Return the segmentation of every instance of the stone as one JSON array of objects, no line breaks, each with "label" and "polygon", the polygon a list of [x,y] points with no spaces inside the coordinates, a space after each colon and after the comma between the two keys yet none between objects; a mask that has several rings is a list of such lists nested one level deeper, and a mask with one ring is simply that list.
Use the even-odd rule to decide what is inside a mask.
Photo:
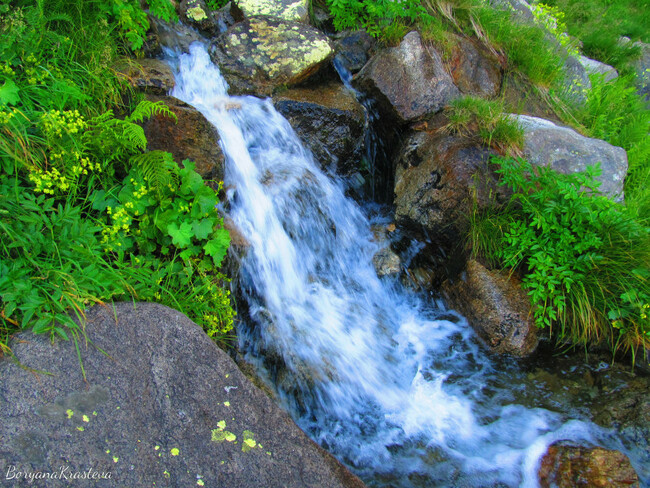
[{"label": "stone", "polygon": [[535,165],[549,165],[554,170],[564,174],[568,174],[585,170],[587,165],[592,165],[599,162],[603,174],[598,178],[601,182],[600,191],[618,200],[623,200],[623,185],[627,170],[627,155],[624,149],[613,146],[604,141],[583,136],[569,128],[559,126],[547,120],[523,115],[512,115],[524,129],[524,157]]},{"label": "stone", "polygon": [[498,60],[481,45],[465,37],[454,36],[455,43],[448,63],[453,81],[464,95],[473,95],[488,98],[495,97],[500,93],[501,85],[501,68]]},{"label": "stone", "polygon": [[447,280],[442,286],[442,290],[451,307],[462,313],[477,333],[487,344],[494,353],[524,357],[534,352],[538,344],[537,329],[534,323],[529,299],[522,289],[519,281],[506,273],[489,270],[475,260],[468,260],[466,267],[466,275],[464,279],[455,281]]},{"label": "stone", "polygon": [[376,42],[364,29],[352,32],[347,32],[335,42],[335,61],[352,74],[356,73],[362,69],[369,59],[371,50],[375,47]]},{"label": "stone", "polygon": [[155,27],[160,44],[169,48],[178,50],[188,54],[190,44],[201,40],[200,34],[195,30],[189,26],[182,23],[171,24],[157,17],[151,17],[151,24]]},{"label": "stone", "polygon": [[418,120],[426,115],[438,112],[453,99],[458,98],[460,93],[446,69],[439,53],[431,46],[424,46],[419,34],[414,31],[406,35],[399,46],[385,49],[374,56],[354,78],[355,85],[369,95],[377,100],[380,113],[401,125]]},{"label": "stone", "polygon": [[622,452],[595,447],[590,448],[563,443],[555,443],[550,446],[542,459],[541,466],[538,473],[539,482],[542,488],[573,488],[577,487],[608,488],[639,487],[639,479],[628,458]]},{"label": "stone", "polygon": [[632,44],[641,50],[641,57],[633,63],[637,77],[636,82],[637,92],[648,101],[650,101],[650,44],[639,41]]},{"label": "stone", "polygon": [[218,64],[223,75],[229,85],[231,94],[244,94],[269,95],[279,88],[299,84],[318,72],[332,56],[333,50],[329,40],[324,34],[309,25],[259,16],[245,20],[231,27],[217,39],[210,49],[213,61]]},{"label": "stone", "polygon": [[178,123],[168,117],[161,115],[154,116],[144,122],[143,126],[148,143],[147,150],[163,150],[171,153],[179,164],[185,159],[189,159],[195,162],[195,170],[207,180],[222,181],[224,177],[225,159],[219,144],[219,136],[217,131],[213,126],[200,112],[190,105],[170,96],[148,98],[153,101],[163,101],[178,118]]},{"label": "stone", "polygon": [[146,93],[157,95],[165,95],[171,91],[175,85],[175,80],[171,69],[168,64],[163,61],[156,59],[149,59],[129,59],[125,65],[118,67],[118,72],[125,77],[129,84],[133,87]]},{"label": "stone", "polygon": [[408,137],[399,152],[395,174],[394,199],[396,221],[399,226],[421,235],[424,240],[434,240],[448,250],[456,246],[466,231],[474,193],[478,204],[482,208],[498,203],[505,203],[509,194],[507,188],[501,187],[489,163],[491,151],[472,140],[440,131],[414,132]]},{"label": "stone", "polygon": [[180,4],[180,18],[183,22],[192,27],[209,36],[215,36],[219,31],[219,25],[215,16],[211,9],[207,5],[205,0],[182,0]]},{"label": "stone", "polygon": [[[59,341],[52,345],[48,335],[19,334],[11,344],[16,361],[6,358],[0,361],[0,400],[0,471],[5,475],[12,465],[20,472],[69,473],[110,473],[110,478],[92,482],[78,482],[78,486],[179,487],[284,487],[363,488],[363,483],[303,433],[283,410],[244,376],[231,358],[214,344],[201,328],[179,312],[151,303],[119,303],[88,309],[84,337],[79,337],[79,349],[85,373],[84,379],[74,342]],[[28,486],[53,488],[70,486],[70,479],[37,479]],[[27,486],[27,481],[5,480],[3,486]]]},{"label": "stone", "polygon": [[343,175],[348,175],[356,172],[364,150],[365,117],[364,110],[352,93],[339,83],[333,83],[307,88],[296,88],[281,92],[274,99],[274,106],[289,122],[303,142],[311,151],[323,167]]},{"label": "stone", "polygon": [[578,59],[585,69],[588,74],[595,74],[604,76],[604,81],[610,81],[618,77],[618,71],[613,67],[604,63],[588,58],[584,56],[579,56]]},{"label": "stone", "polygon": [[388,246],[377,251],[373,257],[372,261],[378,276],[397,275],[401,273],[401,258]]},{"label": "stone", "polygon": [[264,16],[271,17],[286,21],[307,23],[309,20],[309,0],[237,0],[232,2],[231,11],[234,18],[239,21],[256,16]]},{"label": "stone", "polygon": [[[572,55],[567,56],[566,49],[557,42],[556,47],[557,51],[560,56],[566,56],[564,62],[564,78],[562,81],[562,88],[573,103],[580,105],[586,101],[586,95],[591,87],[591,83],[587,69],[583,64],[580,59]],[[554,36],[551,40],[555,41]]]}]

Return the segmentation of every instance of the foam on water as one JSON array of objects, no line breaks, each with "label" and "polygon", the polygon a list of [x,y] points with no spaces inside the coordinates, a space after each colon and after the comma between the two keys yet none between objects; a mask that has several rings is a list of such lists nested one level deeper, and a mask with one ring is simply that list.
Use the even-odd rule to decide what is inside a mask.
[{"label": "foam on water", "polygon": [[273,381],[285,405],[308,433],[372,484],[396,486],[536,486],[537,465],[548,444],[560,438],[589,440],[599,433],[594,427],[550,411],[517,404],[516,397],[507,387],[518,382],[515,369],[505,377],[482,351],[463,317],[423,302],[394,281],[378,279],[370,258],[377,249],[368,220],[356,203],[345,197],[341,183],[325,175],[298,139],[286,120],[274,110],[271,101],[250,97],[228,97],[226,84],[203,46],[194,43],[190,52],[170,61],[177,71],[173,95],[197,107],[218,130],[227,161],[226,182],[230,215],[251,245],[241,264],[241,284],[247,298],[250,318],[239,331],[241,344],[251,360],[267,366],[266,375]]}]

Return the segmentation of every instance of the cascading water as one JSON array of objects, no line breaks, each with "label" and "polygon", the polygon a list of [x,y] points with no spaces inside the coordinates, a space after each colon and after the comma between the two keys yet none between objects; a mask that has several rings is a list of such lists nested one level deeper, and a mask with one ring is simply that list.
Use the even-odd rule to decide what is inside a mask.
[{"label": "cascading water", "polygon": [[327,177],[300,143],[287,121],[274,110],[271,101],[248,97],[227,97],[227,86],[202,44],[193,44],[190,52],[170,61],[177,71],[173,95],[195,106],[217,127],[227,160],[226,179],[231,216],[251,245],[241,264],[241,285],[247,297],[250,318],[240,334],[241,346],[253,361],[269,366],[265,369],[294,418],[311,436],[354,469],[371,486],[536,486],[537,463],[549,443],[561,438],[615,442],[593,426],[535,406],[534,394],[525,395],[528,405],[518,404],[517,386],[521,375],[514,366],[502,372],[481,350],[465,320],[453,312],[428,305],[392,281],[379,279],[370,261],[376,249],[369,223],[359,207],[345,196],[340,183]]}]

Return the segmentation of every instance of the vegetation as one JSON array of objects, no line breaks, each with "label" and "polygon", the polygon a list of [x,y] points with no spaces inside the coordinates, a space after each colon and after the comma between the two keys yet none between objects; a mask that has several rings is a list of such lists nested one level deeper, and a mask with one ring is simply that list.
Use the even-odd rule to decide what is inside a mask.
[{"label": "vegetation", "polygon": [[[185,160],[181,168],[168,152],[146,151],[147,141],[140,123],[152,115],[175,117],[164,104],[138,100],[111,69],[120,54],[140,49],[149,23],[137,0],[0,1],[0,352],[8,351],[7,340],[17,330],[31,328],[34,332],[76,341],[83,332],[84,308],[111,300],[144,300],[160,302],[184,312],[218,341],[225,340],[233,325],[234,314],[228,291],[222,287],[227,280],[218,270],[229,244],[229,237],[216,210],[217,194],[194,170],[193,163]],[[176,15],[168,1],[156,0],[148,2],[153,13],[167,19]]]}]

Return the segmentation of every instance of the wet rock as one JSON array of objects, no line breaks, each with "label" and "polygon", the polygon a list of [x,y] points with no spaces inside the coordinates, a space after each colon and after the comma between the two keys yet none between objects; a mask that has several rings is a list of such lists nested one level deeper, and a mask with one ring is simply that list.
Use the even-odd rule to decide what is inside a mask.
[{"label": "wet rock", "polygon": [[216,18],[212,11],[207,5],[205,0],[182,0],[180,4],[180,17],[183,22],[192,27],[209,36],[215,36],[219,31],[219,26]]},{"label": "wet rock", "polygon": [[275,107],[289,122],[300,138],[311,151],[322,166],[343,175],[348,175],[355,172],[363,154],[365,123],[364,110],[352,93],[339,83],[330,84],[307,88],[296,88],[282,92],[273,99]]},{"label": "wet rock", "polygon": [[407,138],[398,155],[394,191],[395,217],[398,225],[416,232],[448,248],[456,246],[467,229],[468,223],[467,218],[472,207],[472,198],[475,193],[480,208],[506,201],[508,189],[498,185],[489,163],[490,151],[472,140],[438,131],[433,132],[417,132]]},{"label": "wet rock", "polygon": [[604,75],[604,81],[610,81],[618,77],[618,73],[616,69],[609,65],[600,62],[596,60],[591,59],[584,56],[579,56],[578,60],[584,67],[588,74],[593,74]]},{"label": "wet rock", "polygon": [[449,280],[443,283],[442,290],[452,308],[456,309],[464,315],[480,337],[486,342],[493,352],[500,354],[508,354],[516,356],[526,356],[534,352],[538,344],[537,329],[534,324],[529,300],[517,279],[501,272],[488,270],[475,260],[468,260],[466,268],[466,278],[453,282]]},{"label": "wet rock", "polygon": [[587,138],[568,128],[558,126],[548,120],[520,115],[515,117],[524,130],[525,141],[524,146],[524,155],[533,165],[550,165],[552,169],[564,174],[568,174],[585,170],[587,165],[592,165],[599,162],[603,174],[598,178],[602,183],[600,190],[610,196],[622,200],[624,179],[627,171],[627,155],[624,149],[610,145],[602,140]]},{"label": "wet rock", "polygon": [[401,272],[401,259],[388,245],[387,247],[380,249],[373,257],[372,261],[378,276],[396,275]]},{"label": "wet rock", "polygon": [[354,74],[361,70],[370,58],[370,51],[376,46],[376,42],[364,29],[346,34],[338,39],[335,44],[335,58],[345,69]]},{"label": "wet rock", "polygon": [[388,48],[375,55],[355,77],[354,82],[360,89],[376,99],[381,114],[402,124],[414,121],[428,114],[438,112],[451,100],[460,96],[460,92],[445,68],[440,55],[432,46],[424,46],[418,32],[410,32],[404,38],[398,47]]},{"label": "wet rock", "polygon": [[592,487],[612,488],[639,487],[639,480],[627,457],[619,451],[607,450],[599,447],[589,448],[561,443],[557,443],[550,446],[542,459],[542,463],[538,473],[540,485],[544,488],[554,487],[559,488]]},{"label": "wet rock", "polygon": [[501,70],[498,60],[482,46],[464,37],[454,36],[455,43],[450,60],[448,62],[453,81],[463,94],[485,97],[493,97],[499,94],[501,86]]},{"label": "wet rock", "polygon": [[309,18],[309,0],[238,0],[232,3],[231,11],[234,18],[239,21],[248,18],[256,16],[264,16],[271,17],[286,21],[295,22],[308,22]]},{"label": "wet rock", "polygon": [[195,170],[206,179],[220,181],[224,179],[224,172],[225,158],[219,145],[219,136],[217,131],[200,112],[190,105],[170,96],[149,98],[153,101],[163,101],[178,118],[177,124],[172,118],[161,116],[155,116],[146,121],[143,126],[148,143],[148,150],[161,150],[171,152],[179,164],[185,159],[189,159],[195,162]]},{"label": "wet rock", "polygon": [[[0,362],[0,397],[3,401],[0,413],[0,469],[4,475],[10,465],[23,472],[87,472],[110,473],[110,478],[91,483],[98,487],[196,486],[199,479],[204,486],[251,487],[364,487],[363,483],[305,435],[282,410],[244,376],[230,357],[216,346],[200,328],[181,313],[156,304],[138,303],[121,303],[106,307],[98,306],[88,311],[87,335],[90,342],[81,341],[80,348],[87,381],[83,378],[74,343],[61,341],[51,346],[49,337],[21,333],[10,346],[22,366],[8,358]],[[63,479],[37,480],[29,486],[55,488],[69,485],[70,481]],[[27,482],[5,480],[3,486],[26,486]]]},{"label": "wet rock", "polygon": [[278,87],[294,85],[304,81],[317,72],[329,59],[333,52],[328,38],[316,29],[308,25],[260,16],[246,20],[231,27],[211,46],[211,55],[214,62],[218,64],[230,87],[230,94],[246,94],[269,95]]},{"label": "wet rock", "polygon": [[152,25],[155,25],[160,44],[173,49],[177,49],[185,53],[189,52],[189,45],[194,42],[200,41],[201,37],[194,29],[182,23],[172,24],[156,17],[151,17]]},{"label": "wet rock", "polygon": [[126,65],[118,67],[118,71],[125,77],[131,86],[144,92],[155,95],[165,95],[171,91],[176,83],[172,72],[168,64],[160,60],[154,59],[129,59]]}]

